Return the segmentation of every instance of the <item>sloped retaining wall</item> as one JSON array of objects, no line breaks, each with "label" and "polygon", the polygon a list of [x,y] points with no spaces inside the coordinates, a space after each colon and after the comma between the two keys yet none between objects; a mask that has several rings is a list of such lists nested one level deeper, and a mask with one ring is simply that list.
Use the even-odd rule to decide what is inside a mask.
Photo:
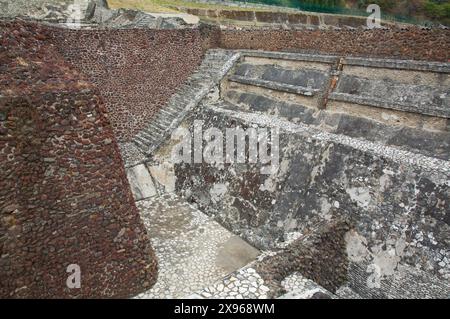
[{"label": "sloped retaining wall", "polygon": [[416,28],[405,30],[394,28],[390,30],[295,30],[265,29],[223,30],[213,26],[202,26],[194,29],[169,30],[132,29],[128,30],[69,30],[57,28],[51,28],[51,41],[71,64],[97,86],[106,104],[111,123],[117,138],[121,141],[128,141],[150,121],[157,111],[166,105],[170,98],[194,71],[201,62],[205,49],[217,47],[232,49],[258,49],[262,50],[314,52],[355,56],[384,57],[448,62],[450,49],[450,30],[437,29],[423,30]]},{"label": "sloped retaining wall", "polygon": [[97,86],[106,104],[110,120],[117,138],[122,141],[128,140],[144,127],[147,123],[158,110],[166,105],[169,99],[201,62],[204,51],[204,44],[202,35],[199,29],[168,30],[141,29],[103,30],[70,30],[54,28],[52,32],[52,41],[67,61],[71,63],[74,68],[86,75],[88,79]]},{"label": "sloped retaining wall", "polygon": [[[126,297],[134,295],[151,287],[156,279],[156,261],[145,229],[134,203],[114,134],[105,116],[105,107],[95,88],[69,67],[45,40],[46,32],[37,25],[14,22],[0,24],[0,268],[0,298],[32,298]],[[66,268],[72,264],[80,266],[80,287],[70,289],[65,283],[71,273]]]}]

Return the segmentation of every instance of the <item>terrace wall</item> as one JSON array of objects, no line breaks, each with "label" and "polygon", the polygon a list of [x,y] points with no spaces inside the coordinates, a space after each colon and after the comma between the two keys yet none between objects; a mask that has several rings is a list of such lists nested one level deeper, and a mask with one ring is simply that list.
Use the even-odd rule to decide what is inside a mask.
[{"label": "terrace wall", "polygon": [[67,61],[71,63],[73,67],[84,74],[90,81],[96,85],[105,102],[113,129],[116,136],[120,141],[127,141],[146,125],[146,124],[159,109],[165,106],[169,99],[201,62],[204,52],[204,48],[210,44],[204,43],[200,29],[164,30],[142,29],[102,30],[78,30],[52,29],[52,41]]},{"label": "terrace wall", "polygon": [[[0,298],[40,298],[129,297],[150,288],[156,280],[156,261],[144,226],[140,218],[132,196],[114,134],[106,117],[104,104],[96,89],[77,72],[72,70],[48,42],[48,33],[37,24],[18,22],[0,22]],[[69,289],[66,284],[68,277],[67,266],[77,264],[81,271],[81,288]]]}]

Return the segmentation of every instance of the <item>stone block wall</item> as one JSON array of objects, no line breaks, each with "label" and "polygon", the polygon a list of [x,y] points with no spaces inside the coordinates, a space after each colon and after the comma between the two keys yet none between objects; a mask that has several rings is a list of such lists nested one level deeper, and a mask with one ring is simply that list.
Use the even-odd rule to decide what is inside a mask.
[{"label": "stone block wall", "polygon": [[[300,12],[292,10],[280,11],[257,10],[215,9],[204,9],[196,8],[178,7],[179,10],[185,12],[211,20],[219,19],[222,22],[226,24],[227,20],[263,24],[281,24],[293,26],[305,26],[316,27],[320,25],[335,26],[333,27],[346,26],[357,27],[366,25],[366,17],[325,14],[306,12]],[[384,24],[394,24],[390,22],[384,22]]]},{"label": "stone block wall", "polygon": [[[67,65],[63,59],[49,44],[47,31],[39,25],[15,21],[0,23],[0,254],[0,298],[32,298],[129,297],[150,288],[156,280],[156,261],[145,228],[141,221],[130,190],[114,134],[106,117],[104,104],[95,88]],[[66,282],[68,277],[67,266],[77,264],[81,271],[81,288],[68,289]]]}]

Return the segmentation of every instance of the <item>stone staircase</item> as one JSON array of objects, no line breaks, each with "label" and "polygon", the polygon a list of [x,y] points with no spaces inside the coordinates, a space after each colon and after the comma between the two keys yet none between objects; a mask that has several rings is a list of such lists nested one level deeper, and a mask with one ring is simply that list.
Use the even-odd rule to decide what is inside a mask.
[{"label": "stone staircase", "polygon": [[155,149],[170,136],[171,132],[177,127],[184,117],[191,110],[207,95],[214,86],[216,86],[233,65],[235,61],[239,58],[239,54],[231,51],[216,49],[207,52],[201,65],[197,70],[187,81],[171,99],[166,107],[162,109],[152,118],[147,127],[137,134],[133,140],[133,142],[139,149],[143,153],[148,156],[151,156]]}]

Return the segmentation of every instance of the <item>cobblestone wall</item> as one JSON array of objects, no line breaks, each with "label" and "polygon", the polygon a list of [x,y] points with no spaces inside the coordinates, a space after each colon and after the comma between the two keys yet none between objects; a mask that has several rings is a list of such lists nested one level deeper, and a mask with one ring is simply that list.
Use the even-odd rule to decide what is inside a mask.
[{"label": "cobblestone wall", "polygon": [[[37,25],[19,22],[9,23],[1,22],[0,27],[0,254],[0,298],[40,297],[121,297],[133,295],[150,287],[156,279],[156,261],[144,227],[139,217],[126,177],[116,141],[111,128],[106,118],[104,105],[95,88],[83,79],[48,45],[46,31]],[[69,264],[79,264],[81,272],[81,289],[70,289],[65,285],[69,275],[66,271]]]},{"label": "cobblestone wall", "polygon": [[144,127],[156,112],[165,105],[171,96],[196,68],[203,56],[203,45],[201,33],[198,29],[168,30],[146,30],[142,29],[120,30],[73,30],[53,29],[53,41],[64,56],[75,68],[85,74],[89,80],[96,84],[105,102],[116,137],[121,141],[128,140]]},{"label": "cobblestone wall", "polygon": [[200,63],[205,49],[215,47],[234,49],[261,49],[275,51],[286,51],[319,52],[329,54],[338,54],[438,61],[447,61],[450,57],[450,30],[424,30],[414,29],[403,31],[398,29],[369,31],[359,29],[351,31],[331,31],[319,30],[285,31],[277,29],[223,30],[209,26],[202,26],[196,29],[170,30],[69,30],[52,28],[52,41],[68,61],[78,70],[85,74],[90,81],[96,84],[105,102],[116,137],[121,141],[128,141],[147,125],[158,110],[165,106],[170,98],[192,73]]},{"label": "cobblestone wall", "polygon": [[220,44],[222,48],[233,49],[253,49],[273,51],[290,51],[359,56],[438,61],[446,62],[450,60],[450,29],[439,29],[425,30],[417,28],[403,29],[393,28],[388,30],[366,30],[362,29],[348,30],[292,30],[268,29],[222,30]]}]

